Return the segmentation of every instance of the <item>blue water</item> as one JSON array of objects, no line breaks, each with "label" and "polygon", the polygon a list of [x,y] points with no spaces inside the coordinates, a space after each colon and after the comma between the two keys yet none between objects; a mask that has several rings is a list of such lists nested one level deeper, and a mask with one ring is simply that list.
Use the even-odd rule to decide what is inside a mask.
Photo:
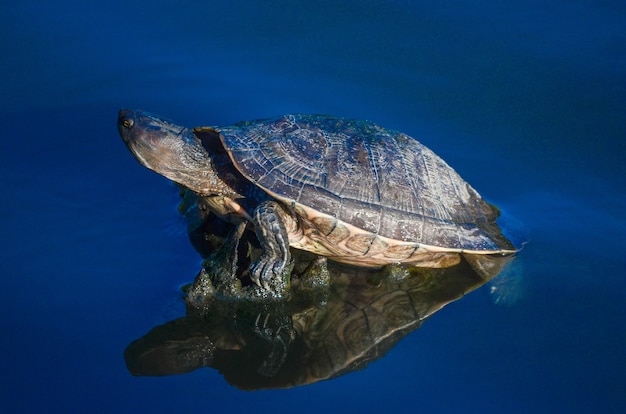
[{"label": "blue water", "polygon": [[[618,1],[443,1],[422,2],[380,1],[123,1],[91,2],[64,0],[47,3],[27,0],[0,5],[0,122],[1,224],[0,288],[0,412],[223,412],[320,412],[336,410],[355,412],[624,412],[626,408],[626,218],[626,113],[626,7]],[[487,286],[446,307],[369,368],[332,380],[284,391],[241,392],[227,384],[215,370],[203,369],[186,375],[156,378],[132,377],[124,367],[124,347],[153,327],[185,314],[178,287],[193,280],[201,260],[188,242],[172,184],[138,165],[120,140],[114,125],[119,107],[142,107],[186,125],[219,125],[293,112],[324,113],[370,120],[414,136],[438,153],[483,195],[520,223],[531,239],[520,256],[522,280],[515,284],[517,300],[506,306],[495,304]]]}]

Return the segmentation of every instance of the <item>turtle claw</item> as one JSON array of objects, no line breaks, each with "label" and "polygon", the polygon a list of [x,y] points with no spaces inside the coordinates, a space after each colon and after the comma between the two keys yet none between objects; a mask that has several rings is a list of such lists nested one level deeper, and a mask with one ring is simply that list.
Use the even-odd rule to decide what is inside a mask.
[{"label": "turtle claw", "polygon": [[269,291],[270,289],[271,282],[275,280],[280,280],[287,264],[284,260],[278,260],[270,255],[266,255],[264,254],[251,264],[249,271],[251,280],[257,285]]}]

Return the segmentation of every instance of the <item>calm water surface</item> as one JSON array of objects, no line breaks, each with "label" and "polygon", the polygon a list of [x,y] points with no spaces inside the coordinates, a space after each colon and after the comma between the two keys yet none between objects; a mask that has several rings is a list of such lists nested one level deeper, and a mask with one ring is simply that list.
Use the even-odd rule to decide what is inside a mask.
[{"label": "calm water surface", "polygon": [[[623,412],[626,408],[626,259],[624,255],[626,196],[625,152],[626,120],[626,8],[619,2],[528,1],[514,6],[494,1],[436,1],[412,5],[401,1],[338,2],[156,1],[111,1],[100,4],[64,0],[44,5],[28,1],[1,6],[0,159],[3,187],[0,220],[3,237],[0,262],[2,316],[0,412],[170,412],[193,411],[319,412],[337,409],[367,412]],[[114,125],[119,107],[138,107],[162,114],[186,125],[217,125],[293,112],[324,113],[372,120],[416,137],[445,159],[486,198],[500,206],[531,239],[520,256],[520,276],[507,286],[518,299],[507,306],[495,304],[486,286],[445,308],[367,369],[330,381],[284,391],[242,392],[228,385],[215,370],[199,370],[187,375],[157,378],[131,377],[122,356],[127,345],[154,326],[185,314],[178,287],[193,280],[201,260],[188,242],[184,223],[176,211],[177,193],[169,182],[137,165],[120,140]]]}]

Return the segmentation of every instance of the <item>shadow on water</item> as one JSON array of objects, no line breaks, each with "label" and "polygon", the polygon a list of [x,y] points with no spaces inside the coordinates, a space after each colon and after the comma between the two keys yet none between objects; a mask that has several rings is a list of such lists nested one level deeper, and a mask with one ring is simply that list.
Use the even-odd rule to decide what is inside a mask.
[{"label": "shadow on water", "polygon": [[293,250],[295,263],[288,297],[280,299],[265,298],[247,276],[247,265],[259,252],[253,232],[245,231],[245,223],[229,232],[228,226],[198,207],[200,201],[190,191],[182,190],[181,212],[189,221],[189,235],[194,246],[206,260],[194,283],[185,289],[186,316],[158,326],[128,346],[125,353],[127,368],[135,376],[152,376],[182,374],[206,367],[217,369],[230,384],[242,389],[288,388],[337,377],[365,367],[371,362],[382,357],[404,336],[419,328],[425,320],[442,308],[497,276],[512,257],[492,256],[465,256],[456,266],[440,269],[407,268],[400,266],[388,266],[382,269],[366,269],[333,263],[308,253]]}]

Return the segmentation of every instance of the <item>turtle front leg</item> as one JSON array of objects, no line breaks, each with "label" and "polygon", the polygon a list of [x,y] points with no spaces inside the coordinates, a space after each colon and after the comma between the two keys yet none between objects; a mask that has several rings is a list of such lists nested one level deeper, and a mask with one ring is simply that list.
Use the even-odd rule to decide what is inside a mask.
[{"label": "turtle front leg", "polygon": [[290,255],[288,233],[284,222],[291,219],[279,204],[274,201],[265,201],[255,209],[253,220],[257,237],[263,250],[261,255],[250,267],[250,277],[258,285],[279,294],[286,289],[289,277],[288,273],[291,259]]}]

